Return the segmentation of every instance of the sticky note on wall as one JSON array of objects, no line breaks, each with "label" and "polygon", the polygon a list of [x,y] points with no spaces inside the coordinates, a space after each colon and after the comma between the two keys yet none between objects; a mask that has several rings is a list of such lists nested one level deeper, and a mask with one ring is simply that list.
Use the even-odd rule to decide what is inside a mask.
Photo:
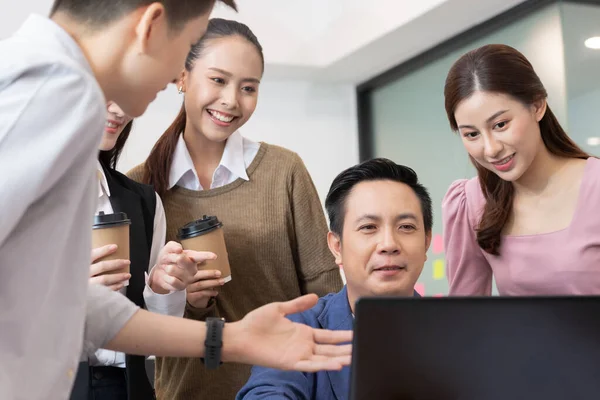
[{"label": "sticky note on wall", "polygon": [[422,296],[426,295],[425,294],[425,287],[423,283],[416,283],[414,287],[415,290]]},{"label": "sticky note on wall", "polygon": [[438,234],[434,234],[432,240],[432,252],[435,254],[440,254],[444,252],[444,246],[443,239],[442,235]]},{"label": "sticky note on wall", "polygon": [[436,280],[440,280],[445,278],[445,263],[443,259],[435,259],[433,263],[433,279]]}]

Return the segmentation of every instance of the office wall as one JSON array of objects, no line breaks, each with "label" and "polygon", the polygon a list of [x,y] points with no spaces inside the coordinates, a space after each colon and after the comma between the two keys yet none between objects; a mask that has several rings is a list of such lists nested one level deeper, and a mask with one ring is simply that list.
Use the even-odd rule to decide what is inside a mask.
[{"label": "office wall", "polygon": [[584,44],[585,40],[594,36],[600,36],[600,6],[568,3],[562,3],[561,8],[565,55],[564,61],[566,68],[568,123],[568,133],[584,150],[596,156],[600,156],[600,147],[598,143],[600,139],[600,97],[600,50],[587,48]]},{"label": "office wall", "polygon": [[563,39],[559,4],[554,4],[513,23],[508,22],[505,27],[419,69],[373,91],[371,104],[373,115],[374,149],[375,155],[390,158],[415,169],[424,185],[430,189],[434,207],[434,238],[427,262],[417,288],[427,295],[447,294],[448,287],[445,275],[444,253],[441,245],[442,239],[441,201],[449,185],[456,179],[475,176],[475,170],[470,164],[459,137],[451,132],[444,109],[443,87],[447,72],[455,60],[468,50],[490,43],[503,43],[515,47],[528,57],[547,88],[550,105],[561,122],[566,125],[568,121]]}]

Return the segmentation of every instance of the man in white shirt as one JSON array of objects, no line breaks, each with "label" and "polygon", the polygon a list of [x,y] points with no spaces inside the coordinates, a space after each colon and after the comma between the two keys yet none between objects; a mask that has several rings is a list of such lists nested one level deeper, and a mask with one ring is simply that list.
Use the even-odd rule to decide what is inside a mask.
[{"label": "man in white shirt", "polygon": [[[91,224],[96,202],[96,153],[105,119],[105,99],[115,100],[130,116],[140,116],[157,93],[178,77],[190,46],[197,41],[205,30],[214,1],[165,0],[153,2],[141,0],[56,0],[51,19],[31,16],[16,34],[0,43],[0,181],[0,348],[0,399],[67,399],[81,352],[89,354],[101,347],[128,353],[202,358],[208,348],[206,363],[213,365],[221,360],[301,370],[336,369],[349,362],[350,346],[321,345],[316,342],[335,343],[349,341],[351,333],[322,331],[291,323],[284,315],[311,307],[316,301],[316,295],[289,302],[268,305],[250,314],[241,321],[222,326],[215,321],[206,329],[204,323],[148,313],[138,308],[122,296],[104,287],[87,284],[91,243]],[[220,0],[233,6],[233,0]]]}]

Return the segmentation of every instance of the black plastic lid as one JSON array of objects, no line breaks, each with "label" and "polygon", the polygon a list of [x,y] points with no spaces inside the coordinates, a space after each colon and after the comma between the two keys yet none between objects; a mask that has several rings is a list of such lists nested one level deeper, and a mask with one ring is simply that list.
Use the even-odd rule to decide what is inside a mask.
[{"label": "black plastic lid", "polygon": [[122,212],[110,214],[105,214],[102,210],[99,214],[94,217],[93,229],[105,228],[123,225],[128,225],[132,222],[128,219],[127,214]]},{"label": "black plastic lid", "polygon": [[179,240],[183,240],[206,234],[218,228],[222,227],[222,223],[218,219],[216,216],[208,216],[204,215],[203,218],[189,223],[179,229],[178,236]]}]

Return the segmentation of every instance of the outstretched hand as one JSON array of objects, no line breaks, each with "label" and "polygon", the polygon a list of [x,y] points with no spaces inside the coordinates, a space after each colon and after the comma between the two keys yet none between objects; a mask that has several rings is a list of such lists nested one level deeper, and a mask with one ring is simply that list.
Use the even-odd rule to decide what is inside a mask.
[{"label": "outstretched hand", "polygon": [[321,370],[338,370],[351,363],[351,344],[339,344],[352,342],[352,331],[336,331],[316,329],[306,325],[290,321],[286,315],[304,311],[314,306],[319,298],[315,295],[306,295],[290,301],[268,304],[249,313],[240,321],[226,324],[223,334],[223,360],[286,370],[294,370],[306,372],[313,372]]}]

